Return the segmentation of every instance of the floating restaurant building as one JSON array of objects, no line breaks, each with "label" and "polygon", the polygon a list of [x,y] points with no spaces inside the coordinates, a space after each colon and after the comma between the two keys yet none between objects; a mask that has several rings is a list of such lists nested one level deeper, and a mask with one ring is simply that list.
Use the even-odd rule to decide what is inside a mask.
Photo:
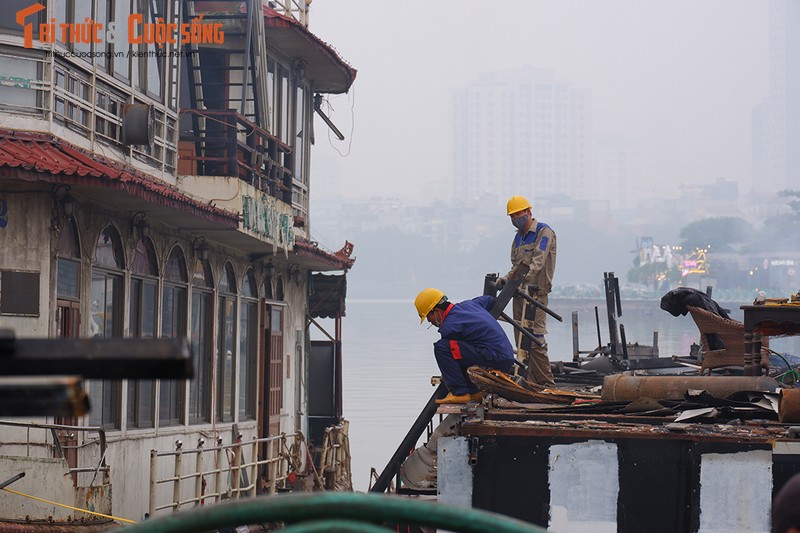
[{"label": "floating restaurant building", "polygon": [[[187,338],[195,376],[189,380],[88,379],[82,384],[92,407],[85,416],[17,417],[0,421],[0,478],[27,473],[0,494],[0,519],[33,529],[38,520],[96,526],[109,519],[30,499],[21,494],[136,521],[155,513],[275,490],[289,469],[301,474],[309,454],[300,452],[311,438],[320,450],[331,434],[325,427],[341,425],[341,331],[347,272],[353,265],[352,244],[331,253],[312,240],[309,206],[314,119],[326,94],[348,92],[357,72],[308,29],[308,1],[88,0],[28,0],[3,3],[9,14],[0,21],[0,324],[16,336],[58,339]],[[333,318],[336,330],[324,341],[309,341],[318,317]],[[292,448],[293,463],[279,452]]]}]

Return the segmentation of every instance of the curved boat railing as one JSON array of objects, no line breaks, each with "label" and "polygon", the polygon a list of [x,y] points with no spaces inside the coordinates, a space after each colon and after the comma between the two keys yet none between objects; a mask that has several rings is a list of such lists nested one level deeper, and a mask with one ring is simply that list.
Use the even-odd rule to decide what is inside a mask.
[{"label": "curved boat railing", "polygon": [[232,501],[149,519],[138,524],[121,529],[125,533],[133,533],[157,531],[161,533],[198,532],[249,524],[284,522],[285,532],[302,533],[337,531],[342,532],[373,532],[386,531],[380,524],[403,524],[434,527],[463,533],[543,533],[547,530],[525,522],[490,512],[383,494],[341,493],[328,493],[285,494],[244,500]]}]

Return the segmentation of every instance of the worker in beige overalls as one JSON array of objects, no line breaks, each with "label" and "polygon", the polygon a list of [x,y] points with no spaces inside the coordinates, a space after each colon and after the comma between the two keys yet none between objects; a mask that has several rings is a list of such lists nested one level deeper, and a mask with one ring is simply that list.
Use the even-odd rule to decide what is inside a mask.
[{"label": "worker in beige overalls", "polygon": [[[527,264],[530,269],[519,289],[526,292],[537,301],[547,307],[548,295],[551,290],[557,251],[555,234],[550,226],[532,217],[531,205],[525,197],[514,196],[508,201],[507,211],[512,223],[517,229],[511,248],[511,271],[498,279],[500,287],[508,279],[514,269],[521,263]],[[513,300],[513,318],[532,333],[544,345],[538,346],[515,330],[518,359],[526,363],[528,367],[527,382],[553,387],[554,383],[549,361],[545,337],[546,331],[546,313],[517,295]]]}]

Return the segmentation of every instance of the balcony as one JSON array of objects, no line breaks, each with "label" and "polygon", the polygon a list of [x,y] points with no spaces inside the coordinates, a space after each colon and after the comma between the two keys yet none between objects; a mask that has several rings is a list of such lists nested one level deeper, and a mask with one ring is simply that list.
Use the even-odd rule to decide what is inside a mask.
[{"label": "balcony", "polygon": [[191,116],[192,130],[180,133],[178,174],[182,176],[203,176],[236,177],[262,192],[287,204],[292,205],[294,154],[292,148],[235,111],[184,109],[180,113]]}]

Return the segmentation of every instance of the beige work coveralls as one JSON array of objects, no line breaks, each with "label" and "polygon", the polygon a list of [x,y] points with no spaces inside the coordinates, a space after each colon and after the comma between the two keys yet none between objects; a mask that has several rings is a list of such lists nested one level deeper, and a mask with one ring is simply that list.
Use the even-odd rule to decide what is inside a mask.
[{"label": "beige work coveralls", "polygon": [[[510,257],[512,266],[505,279],[510,279],[511,272],[521,263],[527,264],[530,269],[519,289],[525,291],[544,306],[548,306],[548,295],[551,290],[557,255],[556,236],[551,227],[533,218],[529,231],[524,236],[517,233],[512,244]],[[513,299],[513,318],[543,342],[543,346],[538,346],[515,330],[515,338],[518,351],[518,358],[528,365],[527,381],[547,386],[554,385],[553,377],[548,356],[546,340],[546,313],[518,296]]]}]

